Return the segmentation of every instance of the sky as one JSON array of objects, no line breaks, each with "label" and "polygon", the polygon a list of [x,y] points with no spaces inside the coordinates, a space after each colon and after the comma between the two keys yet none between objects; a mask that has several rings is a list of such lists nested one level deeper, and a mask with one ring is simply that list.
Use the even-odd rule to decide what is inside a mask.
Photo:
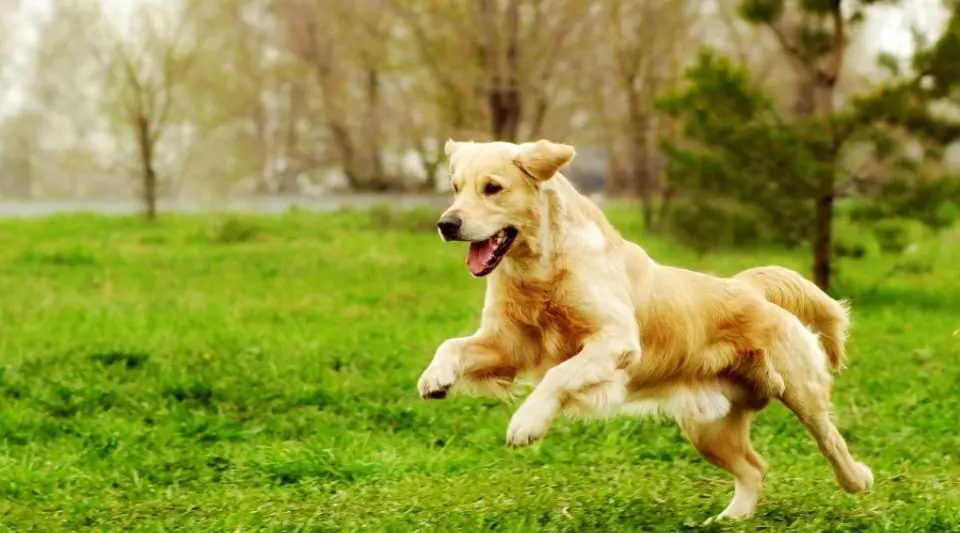
[{"label": "sky", "polygon": [[[38,38],[37,31],[37,20],[49,14],[51,4],[50,0],[25,0],[21,3],[20,16],[13,32],[14,50],[12,61],[13,66],[10,75],[14,80],[28,70],[32,49]],[[156,2],[158,0],[96,0],[103,6],[105,11],[115,24],[122,25],[124,21],[132,11],[133,6],[144,3]],[[14,82],[5,94],[0,94],[0,118],[13,111],[22,104],[24,97],[22,87]]]},{"label": "sky", "polygon": [[[913,24],[933,39],[942,29],[944,14],[940,7],[940,0],[904,0],[899,6],[875,6],[871,8],[864,30],[868,36],[868,44],[875,53],[883,51],[892,53],[903,58],[911,57],[913,45],[910,29]],[[16,52],[13,61],[13,68],[9,76],[13,80],[28,69],[33,44],[38,39],[35,20],[50,11],[50,0],[25,0],[22,15],[24,23],[18,24],[15,32]],[[163,2],[164,0],[98,0],[115,24],[122,26],[136,4]],[[22,87],[13,82],[11,89],[0,96],[0,119],[21,105],[24,99]]]}]

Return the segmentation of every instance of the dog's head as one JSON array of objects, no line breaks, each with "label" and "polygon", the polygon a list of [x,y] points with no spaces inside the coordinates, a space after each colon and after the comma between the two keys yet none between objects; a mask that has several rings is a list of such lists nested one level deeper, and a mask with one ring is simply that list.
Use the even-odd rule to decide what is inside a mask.
[{"label": "dog's head", "polygon": [[534,239],[539,219],[538,212],[540,207],[539,192],[542,183],[554,177],[560,169],[575,157],[574,147],[544,140],[520,144],[501,142],[476,143],[450,141],[446,142],[445,151],[449,161],[454,201],[451,207],[444,212],[437,226],[445,241],[469,241],[470,245],[467,261],[470,272],[478,278],[491,273],[510,252],[526,239]]}]

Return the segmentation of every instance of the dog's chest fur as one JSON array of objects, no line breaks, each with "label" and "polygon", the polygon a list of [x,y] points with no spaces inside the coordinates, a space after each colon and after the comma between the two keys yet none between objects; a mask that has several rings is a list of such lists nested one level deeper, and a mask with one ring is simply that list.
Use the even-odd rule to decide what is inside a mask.
[{"label": "dog's chest fur", "polygon": [[500,280],[498,291],[500,297],[496,299],[494,305],[498,306],[497,314],[501,317],[503,327],[525,339],[524,348],[514,355],[521,370],[531,371],[536,374],[541,374],[551,367],[577,354],[582,348],[584,339],[595,331],[594,325],[581,316],[573,305],[568,304],[564,280],[566,274],[562,273],[547,280],[505,277]]}]

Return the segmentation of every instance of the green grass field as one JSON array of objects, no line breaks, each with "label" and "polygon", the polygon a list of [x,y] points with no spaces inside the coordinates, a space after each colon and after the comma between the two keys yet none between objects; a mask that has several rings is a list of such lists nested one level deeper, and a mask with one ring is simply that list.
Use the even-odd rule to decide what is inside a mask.
[{"label": "green grass field", "polygon": [[[165,217],[153,226],[135,219],[76,216],[0,222],[0,527],[11,530],[372,531],[672,531],[692,529],[727,505],[733,485],[726,475],[699,458],[672,423],[619,419],[606,423],[559,420],[543,443],[525,450],[509,451],[503,441],[512,406],[491,399],[456,397],[433,403],[418,399],[415,382],[442,339],[472,331],[477,322],[484,286],[466,273],[463,246],[442,244],[432,227],[436,213],[402,216],[381,209],[370,213],[307,214],[295,212],[275,217]],[[870,496],[848,496],[835,485],[831,470],[799,423],[780,404],[767,409],[754,427],[754,444],[772,466],[757,517],[743,524],[703,529],[822,531],[960,531],[960,236],[956,231],[928,247],[932,269],[905,272],[876,287],[893,260],[880,257],[841,264],[840,290],[853,299],[855,318],[849,369],[838,378],[835,394],[839,424],[855,456],[873,467],[877,485]],[[642,236],[635,219],[622,210],[613,212],[618,226],[662,261],[727,275],[752,265],[775,262],[806,271],[807,257],[798,252],[721,253],[700,258],[668,243]]]}]

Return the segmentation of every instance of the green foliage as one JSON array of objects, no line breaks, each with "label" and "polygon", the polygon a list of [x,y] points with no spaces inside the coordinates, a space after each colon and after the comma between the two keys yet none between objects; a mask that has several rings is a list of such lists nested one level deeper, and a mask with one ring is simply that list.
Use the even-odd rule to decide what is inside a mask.
[{"label": "green foliage", "polygon": [[952,176],[924,179],[913,176],[893,178],[881,184],[877,192],[869,199],[860,203],[851,211],[850,216],[858,221],[873,222],[885,219],[908,218],[916,220],[933,229],[939,229],[951,226],[960,218],[960,179]]},{"label": "green foliage", "polygon": [[960,83],[960,66],[956,59],[960,54],[960,5],[955,4],[952,8],[952,14],[940,39],[932,46],[917,53],[914,59],[914,67],[916,71],[929,76],[933,83],[927,91],[930,98],[942,98],[951,95]]},{"label": "green foliage", "polygon": [[[229,247],[198,238],[221,217],[165,217],[154,228],[129,217],[68,216],[34,220],[0,220],[0,468],[0,506],[5,530],[26,531],[688,531],[725,507],[733,492],[731,478],[699,457],[674,424],[616,418],[603,423],[558,419],[542,445],[511,452],[502,441],[514,406],[486,399],[455,396],[438,403],[418,398],[415,381],[442,340],[474,330],[483,301],[484,282],[471,279],[463,264],[464,245],[442,243],[435,234],[374,228],[367,213],[303,214],[235,218],[272,236]],[[923,256],[931,272],[901,272],[871,289],[893,264],[891,258],[868,256],[842,269],[856,319],[849,367],[837,380],[834,394],[839,424],[854,454],[872,467],[878,481],[871,495],[851,497],[837,487],[830,468],[797,418],[775,402],[754,423],[753,441],[770,466],[758,517],[723,529],[733,531],[952,531],[960,520],[956,388],[960,373],[960,278],[955,274],[960,248],[942,246],[942,257]],[[700,259],[682,247],[645,234],[635,209],[611,208],[614,224],[661,262],[726,275],[760,264],[782,264],[806,272],[806,256],[772,249],[716,253]],[[87,249],[95,262],[76,266],[47,265],[18,259],[42,244],[44,250]]]},{"label": "green foliage", "polygon": [[662,222],[665,230],[677,241],[689,247],[701,255],[723,249],[749,248],[761,243],[777,243],[777,235],[768,230],[755,213],[736,205],[703,197],[697,197],[673,202],[666,212]]},{"label": "green foliage", "polygon": [[[910,134],[943,146],[960,138],[960,122],[931,110],[931,104],[939,100],[948,99],[954,104],[958,103],[957,89],[960,84],[960,65],[955,59],[960,56],[960,7],[955,3],[951,7],[951,15],[941,36],[936,43],[929,45],[918,41],[919,49],[912,59],[912,67],[915,77],[887,85],[868,95],[858,97],[854,102],[857,119],[864,123],[878,123],[905,128]],[[889,58],[881,56],[881,63],[888,68],[893,67]]]},{"label": "green foliage", "polygon": [[784,244],[798,244],[809,240],[812,230],[816,181],[833,173],[833,167],[825,163],[830,146],[821,124],[813,119],[786,123],[776,115],[769,100],[749,80],[747,73],[723,57],[705,51],[687,74],[689,83],[683,91],[669,96],[659,102],[660,109],[681,121],[685,138],[683,143],[665,142],[663,149],[670,159],[668,174],[672,184],[683,190],[734,202],[757,217],[758,223],[772,229]]},{"label": "green foliage", "polygon": [[834,47],[834,35],[832,31],[818,26],[801,26],[797,28],[795,40],[802,55],[805,61],[812,61],[826,56],[831,53]]},{"label": "green foliage", "polygon": [[834,8],[838,4],[838,0],[799,0],[799,7],[804,11],[810,13],[822,15],[829,14]]},{"label": "green foliage", "polygon": [[872,223],[872,232],[876,237],[880,247],[884,252],[895,253],[902,253],[925,237],[924,227],[914,220],[898,218],[885,218]]},{"label": "green foliage", "polygon": [[385,230],[399,230],[417,232],[426,232],[435,233],[438,216],[436,212],[422,209],[407,210],[399,209],[383,202],[372,207],[369,213],[369,228]]},{"label": "green foliage", "polygon": [[878,65],[888,70],[890,74],[896,76],[900,75],[901,71],[899,59],[894,54],[887,52],[883,52],[878,55]]},{"label": "green foliage", "polygon": [[[920,165],[894,152],[906,133],[923,138],[928,158],[940,155],[942,147],[960,137],[960,122],[950,121],[932,109],[932,101],[956,95],[956,84],[960,82],[960,71],[955,58],[960,56],[960,19],[955,11],[941,40],[916,54],[913,67],[922,75],[913,80],[898,80],[868,95],[858,97],[847,111],[818,111],[818,116],[779,117],[761,90],[751,84],[747,73],[727,60],[705,52],[688,72],[685,89],[660,101],[661,109],[679,121],[683,128],[684,142],[667,142],[663,148],[670,161],[668,175],[673,185],[687,194],[735,204],[740,211],[749,213],[784,244],[798,245],[829,237],[825,225],[834,223],[832,214],[819,216],[818,206],[829,206],[846,193],[848,172],[837,161],[853,139],[872,141],[876,157],[885,160],[887,175],[881,176],[882,190],[871,196],[856,214],[857,221],[912,216],[932,228],[951,225],[960,209],[952,189],[956,181],[929,182],[918,178]],[[853,11],[841,13],[837,0],[800,0],[797,6],[804,15],[798,24],[776,25],[784,10],[784,2],[749,0],[740,3],[740,14],[750,22],[773,27],[789,55],[804,66],[804,72],[818,72],[810,82],[814,98],[832,97],[831,75],[821,59],[843,50],[835,50],[839,16],[848,27],[863,18],[863,10],[869,6],[890,1],[858,2],[852,5]],[[685,212],[672,226],[678,237],[700,249],[710,242],[711,225]],[[861,257],[869,252],[864,243],[834,242],[833,249],[842,257]],[[877,238],[884,247],[902,249],[897,237],[887,232]],[[900,66],[891,56],[881,57],[879,61],[896,75]],[[829,271],[829,255],[814,254],[821,273]],[[704,205],[704,219],[718,218],[712,207]],[[703,236],[693,237],[695,231],[705,231]]]},{"label": "green foliage", "polygon": [[779,19],[783,14],[785,7],[785,0],[744,0],[739,6],[739,14],[747,21],[755,23],[772,23]]},{"label": "green foliage", "polygon": [[876,237],[869,226],[858,224],[844,216],[838,216],[835,222],[833,250],[837,257],[851,259],[867,259],[874,258],[880,255],[882,251]]},{"label": "green foliage", "polygon": [[250,221],[230,216],[217,221],[210,224],[205,233],[206,238],[210,243],[227,244],[233,244],[246,242],[257,238],[261,233],[260,228],[250,222]]}]

